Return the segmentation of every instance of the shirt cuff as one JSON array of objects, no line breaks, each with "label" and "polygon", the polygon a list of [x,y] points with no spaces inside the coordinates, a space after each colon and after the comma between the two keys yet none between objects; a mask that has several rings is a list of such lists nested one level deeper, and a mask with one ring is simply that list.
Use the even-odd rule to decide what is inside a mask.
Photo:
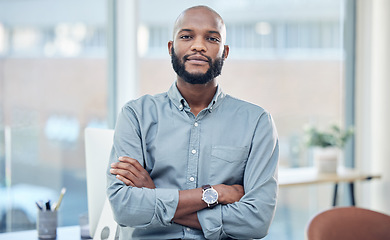
[{"label": "shirt cuff", "polygon": [[161,189],[157,188],[155,189],[156,197],[156,205],[155,216],[159,222],[166,226],[170,225],[176,211],[179,199],[179,191],[176,189]]},{"label": "shirt cuff", "polygon": [[212,209],[208,208],[202,210],[197,212],[199,222],[200,222],[204,234],[207,239],[220,239],[220,237],[224,235],[224,234],[222,226],[222,205],[219,204],[213,208]]}]

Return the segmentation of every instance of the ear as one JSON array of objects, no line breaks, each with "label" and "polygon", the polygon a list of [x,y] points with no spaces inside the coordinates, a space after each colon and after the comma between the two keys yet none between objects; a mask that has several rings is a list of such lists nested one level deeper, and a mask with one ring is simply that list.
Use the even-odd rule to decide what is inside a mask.
[{"label": "ear", "polygon": [[224,45],[224,57],[223,55],[224,60],[228,57],[229,53],[229,46],[228,45]]},{"label": "ear", "polygon": [[168,48],[169,54],[171,57],[172,53],[173,41],[169,41],[168,44]]}]

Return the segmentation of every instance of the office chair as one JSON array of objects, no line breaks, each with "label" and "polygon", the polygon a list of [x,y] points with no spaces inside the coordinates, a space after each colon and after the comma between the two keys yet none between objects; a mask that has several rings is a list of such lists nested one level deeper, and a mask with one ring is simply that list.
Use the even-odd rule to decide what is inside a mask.
[{"label": "office chair", "polygon": [[337,207],[322,212],[313,217],[308,224],[306,230],[306,240],[366,240],[370,239],[381,240],[390,240],[390,216],[385,214],[366,209],[355,207]]}]

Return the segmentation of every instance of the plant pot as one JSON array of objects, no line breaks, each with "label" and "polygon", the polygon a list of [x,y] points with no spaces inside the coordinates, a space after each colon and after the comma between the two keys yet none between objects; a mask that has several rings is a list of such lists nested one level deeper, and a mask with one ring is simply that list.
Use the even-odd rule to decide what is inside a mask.
[{"label": "plant pot", "polygon": [[337,173],[338,164],[339,164],[340,149],[335,147],[327,147],[325,148],[314,148],[313,151],[314,164],[316,168],[319,173]]}]

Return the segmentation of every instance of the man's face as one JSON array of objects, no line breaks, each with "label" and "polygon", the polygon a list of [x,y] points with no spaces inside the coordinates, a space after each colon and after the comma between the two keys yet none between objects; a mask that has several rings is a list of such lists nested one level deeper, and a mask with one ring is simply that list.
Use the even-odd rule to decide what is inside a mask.
[{"label": "man's face", "polygon": [[169,42],[168,45],[171,56],[173,68],[180,78],[189,83],[194,84],[204,84],[220,75],[224,60],[228,54],[228,46],[224,46],[225,36],[225,28],[223,22],[217,15],[205,8],[196,8],[187,11],[181,15],[176,23],[174,33],[174,41]]}]

